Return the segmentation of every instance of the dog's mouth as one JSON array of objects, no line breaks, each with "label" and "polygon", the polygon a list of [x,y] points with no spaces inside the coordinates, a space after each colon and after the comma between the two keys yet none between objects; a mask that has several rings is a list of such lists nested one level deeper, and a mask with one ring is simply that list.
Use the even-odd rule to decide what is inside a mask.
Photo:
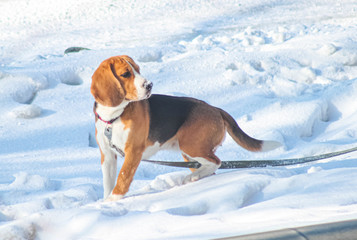
[{"label": "dog's mouth", "polygon": [[146,92],[146,94],[144,99],[148,99],[151,95],[152,94],[151,92],[153,85],[153,83],[148,81],[147,83],[146,81],[144,88],[145,86]]},{"label": "dog's mouth", "polygon": [[151,91],[148,91],[146,94],[146,95],[144,99],[146,99],[150,98],[152,94]]},{"label": "dog's mouth", "polygon": [[144,93],[135,100],[132,101],[138,101],[145,100],[151,97],[152,93],[151,90],[146,90],[146,92]]},{"label": "dog's mouth", "polygon": [[150,91],[147,95],[146,93],[146,98],[144,99],[149,99],[147,98],[151,97],[151,93]]},{"label": "dog's mouth", "polygon": [[153,85],[150,81],[146,81],[139,87],[141,88],[137,88],[137,96],[136,98],[131,100],[132,101],[139,101],[147,99],[151,96],[152,93],[151,93]]}]

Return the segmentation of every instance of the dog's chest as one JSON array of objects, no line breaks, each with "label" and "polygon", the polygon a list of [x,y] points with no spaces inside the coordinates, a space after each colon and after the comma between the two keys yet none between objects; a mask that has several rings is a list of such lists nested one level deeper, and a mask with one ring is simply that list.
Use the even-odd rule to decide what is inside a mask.
[{"label": "dog's chest", "polygon": [[113,145],[114,145],[119,148],[123,151],[125,150],[125,148],[128,138],[130,130],[130,128],[126,128],[126,126],[119,120],[114,123],[113,122],[112,131],[112,138],[111,140]]},{"label": "dog's chest", "polygon": [[128,139],[130,128],[126,128],[126,126],[118,118],[113,124],[109,125],[105,123],[99,121],[98,120],[96,124],[97,130],[98,142],[102,149],[109,149],[121,155],[125,150],[126,143]]}]

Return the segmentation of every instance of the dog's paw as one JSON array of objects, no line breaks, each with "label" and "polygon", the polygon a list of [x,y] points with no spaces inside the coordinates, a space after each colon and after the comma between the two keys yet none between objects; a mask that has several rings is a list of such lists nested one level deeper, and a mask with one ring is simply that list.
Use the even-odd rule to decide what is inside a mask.
[{"label": "dog's paw", "polygon": [[113,202],[118,201],[124,197],[124,195],[114,194],[110,194],[105,200],[105,202]]},{"label": "dog's paw", "polygon": [[183,181],[183,184],[188,184],[186,183],[194,182],[206,177],[211,176],[216,174],[214,172],[206,175],[203,175],[202,172],[195,171],[197,172],[193,172],[193,173],[186,176]]},{"label": "dog's paw", "polygon": [[183,183],[184,184],[191,183],[189,182],[194,182],[200,179],[199,175],[194,174],[190,174],[184,178]]}]

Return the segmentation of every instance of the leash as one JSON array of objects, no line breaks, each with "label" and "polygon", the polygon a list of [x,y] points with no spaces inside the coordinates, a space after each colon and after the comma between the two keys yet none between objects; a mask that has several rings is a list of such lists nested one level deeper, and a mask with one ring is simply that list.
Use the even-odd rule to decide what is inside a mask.
[{"label": "leash", "polygon": [[[275,160],[240,160],[226,161],[222,161],[219,169],[227,169],[248,168],[262,167],[273,166],[285,166],[306,163],[326,159],[338,156],[357,151],[357,147],[348,149],[314,156],[298,158],[294,158]],[[173,167],[190,168],[198,168],[202,165],[197,162],[176,162],[153,160],[149,160],[143,159],[142,161],[155,164],[169,166]]]}]

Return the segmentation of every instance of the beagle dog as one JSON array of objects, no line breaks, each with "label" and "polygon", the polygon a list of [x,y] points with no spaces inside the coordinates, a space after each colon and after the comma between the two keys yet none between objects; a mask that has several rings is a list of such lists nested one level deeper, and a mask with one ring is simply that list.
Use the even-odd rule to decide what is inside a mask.
[{"label": "beagle dog", "polygon": [[[227,131],[238,144],[249,151],[267,151],[279,147],[280,143],[273,141],[264,141],[255,139],[249,136],[241,130],[233,118],[225,111],[193,98],[151,94],[153,84],[140,75],[139,66],[128,56],[114,56],[102,62],[92,76],[91,92],[95,100],[94,108],[95,118],[96,137],[101,153],[101,165],[103,176],[104,199],[114,201],[122,198],[128,190],[141,160],[149,158],[161,149],[176,149],[180,151],[185,161],[197,161],[202,165],[183,180],[185,184],[211,175],[219,168],[221,161],[215,154],[216,148],[221,145]],[[116,181],[117,161],[117,155],[126,156]]]}]

